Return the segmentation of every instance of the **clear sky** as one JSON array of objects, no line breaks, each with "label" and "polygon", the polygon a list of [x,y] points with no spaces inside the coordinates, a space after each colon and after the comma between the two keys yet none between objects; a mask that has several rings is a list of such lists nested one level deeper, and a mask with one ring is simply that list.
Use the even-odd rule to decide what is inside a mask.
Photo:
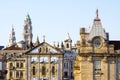
[{"label": "clear sky", "polygon": [[11,30],[11,26],[13,25],[15,30],[16,40],[17,42],[21,40],[22,40],[22,32],[24,19],[28,12],[30,16],[32,21],[33,31],[33,42],[35,41],[37,36],[39,36],[39,39],[41,43],[43,40],[43,35],[47,36],[46,37],[46,41],[48,41],[48,43],[53,43],[55,40],[56,42],[58,41],[60,42],[65,40],[67,33],[69,33],[74,44],[77,40],[79,40],[80,39],[79,32],[80,27],[86,27],[92,26],[93,20],[95,18],[95,14],[97,7],[99,11],[99,18],[101,19],[103,27],[104,27],[107,32],[109,32],[111,41],[112,40],[120,40],[120,0],[1,0],[0,3],[0,34],[1,38],[0,41],[0,45],[2,45],[6,46],[8,42],[9,36],[9,34]]}]

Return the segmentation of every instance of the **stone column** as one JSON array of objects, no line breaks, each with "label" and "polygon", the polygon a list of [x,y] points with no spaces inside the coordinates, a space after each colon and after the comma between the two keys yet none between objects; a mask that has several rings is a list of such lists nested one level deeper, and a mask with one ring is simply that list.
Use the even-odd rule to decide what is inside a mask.
[{"label": "stone column", "polygon": [[40,59],[39,61],[40,57],[38,54],[37,61],[37,67],[38,65],[37,70],[37,80],[40,80]]},{"label": "stone column", "polygon": [[116,72],[115,74],[116,70],[116,65],[115,61],[112,60],[112,62],[111,60],[109,65],[111,66],[109,66],[110,70],[109,68],[110,73],[109,71],[110,77],[109,75],[110,78],[108,79],[112,80],[116,80],[115,76],[116,78]]},{"label": "stone column", "polygon": [[49,78],[47,79],[51,80],[51,53],[49,57],[48,57],[49,69]]},{"label": "stone column", "polygon": [[26,69],[26,80],[28,80],[28,55],[26,59],[25,61],[26,61],[25,65]]},{"label": "stone column", "polygon": [[29,56],[28,59],[28,80],[31,80],[31,56]]},{"label": "stone column", "polygon": [[57,72],[57,74],[58,78],[57,76],[58,79],[56,80],[60,80],[60,57],[58,57],[58,65],[57,69],[58,67]]},{"label": "stone column", "polygon": [[60,69],[59,67],[60,71],[60,79],[58,80],[63,80],[63,60],[61,56],[60,59]]},{"label": "stone column", "polygon": [[68,78],[70,78],[70,60],[68,59],[67,63],[68,61]]}]

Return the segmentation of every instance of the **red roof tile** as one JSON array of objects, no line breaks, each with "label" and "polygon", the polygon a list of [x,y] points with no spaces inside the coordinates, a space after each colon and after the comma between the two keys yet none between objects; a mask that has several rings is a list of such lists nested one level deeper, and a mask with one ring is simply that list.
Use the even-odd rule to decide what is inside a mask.
[{"label": "red roof tile", "polygon": [[9,47],[7,47],[4,49],[2,50],[24,50],[17,45],[13,45]]}]

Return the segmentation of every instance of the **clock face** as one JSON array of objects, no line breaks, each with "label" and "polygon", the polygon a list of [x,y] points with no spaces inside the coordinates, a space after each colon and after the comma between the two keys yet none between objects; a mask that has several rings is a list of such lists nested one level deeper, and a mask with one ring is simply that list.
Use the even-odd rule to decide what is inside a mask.
[{"label": "clock face", "polygon": [[97,39],[94,39],[93,44],[94,47],[99,48],[101,45],[102,44],[100,39],[99,38],[95,38]]}]

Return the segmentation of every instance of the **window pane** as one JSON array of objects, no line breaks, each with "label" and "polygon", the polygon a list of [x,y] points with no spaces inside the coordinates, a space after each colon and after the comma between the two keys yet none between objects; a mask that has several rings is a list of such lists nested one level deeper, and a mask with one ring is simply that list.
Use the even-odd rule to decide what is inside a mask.
[{"label": "window pane", "polygon": [[101,61],[94,61],[94,70],[102,69],[101,68]]}]

